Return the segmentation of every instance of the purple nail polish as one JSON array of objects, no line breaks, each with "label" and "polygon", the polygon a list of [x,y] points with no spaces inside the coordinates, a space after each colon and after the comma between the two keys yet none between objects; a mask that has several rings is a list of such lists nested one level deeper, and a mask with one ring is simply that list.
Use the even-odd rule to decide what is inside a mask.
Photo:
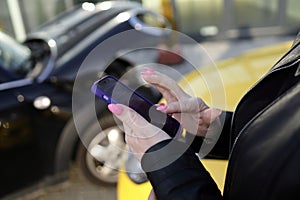
[{"label": "purple nail polish", "polygon": [[160,106],[155,109],[162,111],[162,110],[166,110],[167,108],[167,106],[163,105]]}]

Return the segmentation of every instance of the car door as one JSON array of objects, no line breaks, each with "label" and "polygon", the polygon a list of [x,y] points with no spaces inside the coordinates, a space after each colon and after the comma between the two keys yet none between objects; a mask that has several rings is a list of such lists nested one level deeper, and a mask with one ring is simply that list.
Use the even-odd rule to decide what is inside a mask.
[{"label": "car door", "polygon": [[19,80],[10,82],[0,83],[1,92],[0,90],[0,164],[0,197],[8,193],[21,188],[37,180],[42,175],[41,161],[41,157],[39,154],[39,148],[37,142],[35,127],[33,123],[36,115],[33,110],[32,101],[27,101],[26,96],[29,94],[24,94],[24,89],[26,90],[37,91],[34,85],[25,80]]},{"label": "car door", "polygon": [[[35,167],[39,161],[36,155],[37,150],[33,144],[34,139],[32,122],[30,117],[31,115],[31,109],[24,97],[18,88],[27,86],[32,84],[33,80],[28,78],[24,78],[23,73],[32,66],[30,50],[24,46],[16,42],[9,36],[4,33],[0,32],[0,181],[0,197],[27,183],[29,179],[35,179],[35,177],[39,175],[39,171],[36,171]],[[36,172],[31,176],[27,176],[30,170]]]}]

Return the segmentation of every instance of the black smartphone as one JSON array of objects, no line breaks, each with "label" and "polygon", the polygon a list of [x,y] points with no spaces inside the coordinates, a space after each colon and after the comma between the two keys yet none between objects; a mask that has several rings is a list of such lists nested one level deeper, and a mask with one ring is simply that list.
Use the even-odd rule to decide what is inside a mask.
[{"label": "black smartphone", "polygon": [[177,138],[181,133],[182,127],[178,121],[169,115],[157,110],[156,105],[128,86],[126,85],[116,78],[110,75],[107,75],[95,82],[92,87],[91,90],[95,95],[108,104],[113,103],[117,103],[126,105],[134,110],[142,116],[149,122],[154,125],[163,130],[173,138]]}]

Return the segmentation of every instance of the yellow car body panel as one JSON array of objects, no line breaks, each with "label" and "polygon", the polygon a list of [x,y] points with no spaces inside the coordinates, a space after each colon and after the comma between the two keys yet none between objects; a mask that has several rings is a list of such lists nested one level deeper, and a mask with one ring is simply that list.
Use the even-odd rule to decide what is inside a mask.
[{"label": "yellow car body panel", "polygon": [[[292,45],[291,41],[269,46],[253,50],[236,57],[217,62],[214,66],[210,66],[195,70],[184,76],[184,77],[179,83],[185,90],[192,95],[201,97],[208,105],[221,108],[232,112],[241,98],[259,79],[263,77],[266,73]],[[123,170],[121,170],[117,188],[117,194],[118,200],[140,200],[147,199],[151,189],[152,188],[149,182],[141,184],[136,184],[131,181]],[[227,165],[227,160],[202,159],[201,161],[213,178],[222,192],[223,190]],[[217,78],[221,81],[209,82],[212,80],[216,80]]]}]

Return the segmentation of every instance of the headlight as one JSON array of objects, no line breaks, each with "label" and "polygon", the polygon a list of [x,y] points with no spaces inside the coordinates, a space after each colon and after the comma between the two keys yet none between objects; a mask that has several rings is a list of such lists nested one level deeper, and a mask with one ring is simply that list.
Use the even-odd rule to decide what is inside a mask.
[{"label": "headlight", "polygon": [[45,96],[41,96],[37,97],[34,101],[33,104],[36,109],[43,110],[49,108],[50,104],[51,106],[51,101],[49,97]]},{"label": "headlight", "polygon": [[135,183],[137,184],[141,184],[147,181],[148,180],[146,174],[142,169],[141,164],[133,154],[129,152],[128,155],[126,162],[126,166],[125,168],[129,178]]}]

